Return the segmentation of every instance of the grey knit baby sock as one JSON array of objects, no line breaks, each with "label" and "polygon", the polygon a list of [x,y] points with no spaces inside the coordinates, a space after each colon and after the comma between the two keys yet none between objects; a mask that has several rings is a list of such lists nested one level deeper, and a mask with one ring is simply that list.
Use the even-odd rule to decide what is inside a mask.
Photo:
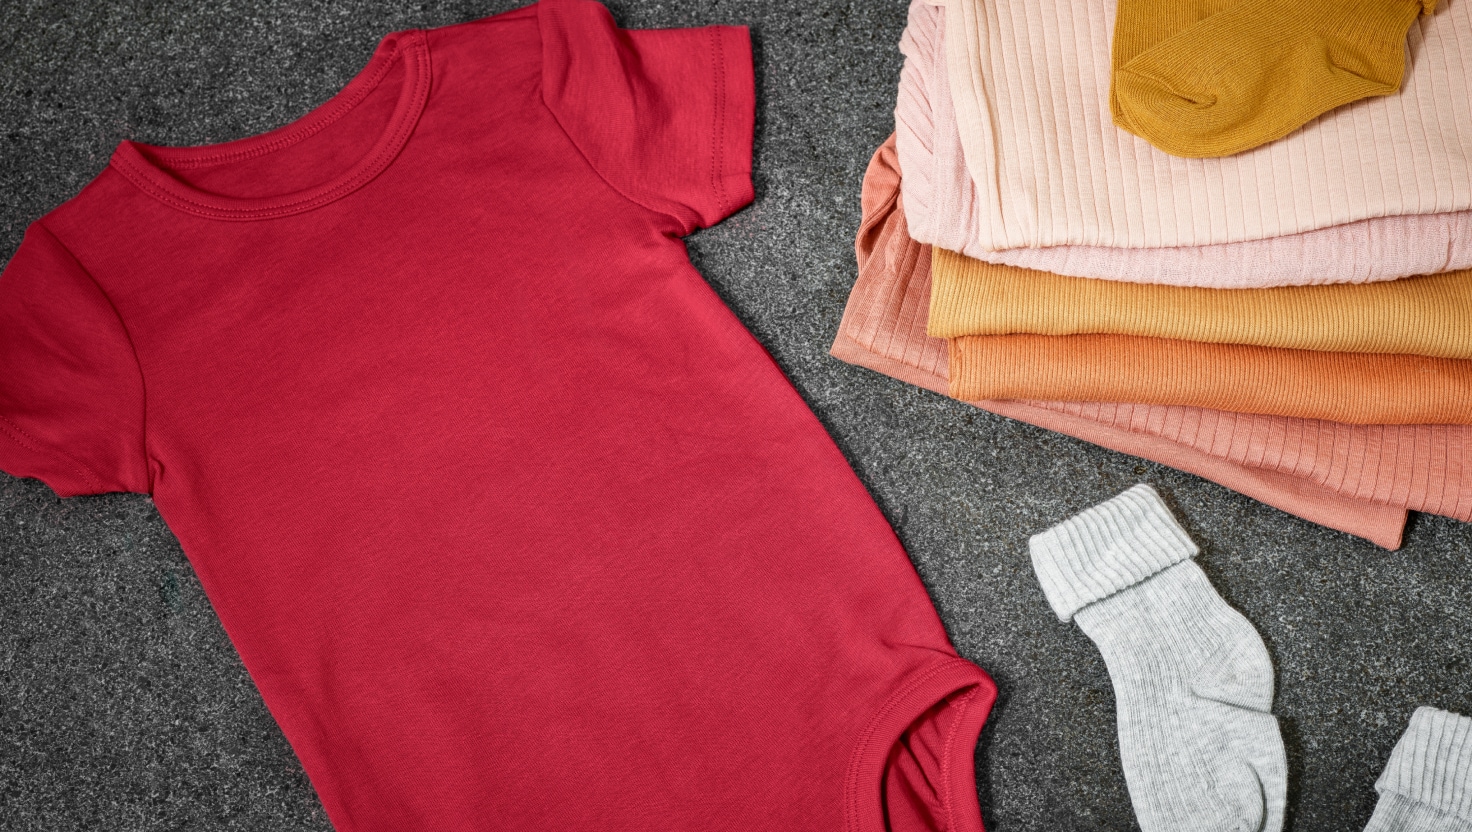
[{"label": "grey knit baby sock", "polygon": [[1472,832],[1472,718],[1428,707],[1416,709],[1407,729],[1393,750],[1385,769],[1376,784],[1380,797],[1365,832]]},{"label": "grey knit baby sock", "polygon": [[1075,620],[1103,654],[1115,693],[1120,755],[1133,806],[1143,832],[1279,832],[1286,803],[1286,756],[1276,720],[1270,712],[1273,693],[1272,662],[1256,629],[1218,595],[1201,569],[1190,560],[1198,550],[1151,487],[1141,484],[1030,539],[1032,561],[1047,598],[1061,621]]}]

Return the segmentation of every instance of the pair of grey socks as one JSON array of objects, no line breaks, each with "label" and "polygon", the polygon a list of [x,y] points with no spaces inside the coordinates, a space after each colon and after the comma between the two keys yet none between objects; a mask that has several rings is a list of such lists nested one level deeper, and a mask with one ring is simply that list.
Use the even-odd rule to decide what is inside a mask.
[{"label": "pair of grey socks", "polygon": [[[1286,804],[1287,762],[1277,720],[1272,716],[1273,672],[1270,656],[1255,627],[1218,595],[1201,569],[1191,560],[1198,550],[1153,489],[1141,484],[1030,539],[1032,561],[1048,601],[1062,621],[1075,621],[1102,651],[1115,693],[1121,759],[1135,812],[1143,832],[1280,832]],[[1426,707],[1417,709],[1376,786],[1381,798],[1365,832],[1472,832],[1472,719]]]}]

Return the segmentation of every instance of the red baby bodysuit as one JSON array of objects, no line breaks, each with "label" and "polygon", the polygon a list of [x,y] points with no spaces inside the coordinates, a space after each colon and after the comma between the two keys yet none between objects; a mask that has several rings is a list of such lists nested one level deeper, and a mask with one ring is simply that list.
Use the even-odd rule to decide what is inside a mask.
[{"label": "red baby bodysuit", "polygon": [[979,830],[971,758],[995,689],[982,671],[956,655],[904,551],[832,442],[775,365],[692,268],[680,237],[749,203],[754,94],[749,37],[741,27],[622,32],[596,3],[552,0],[470,24],[390,35],[345,91],[300,121],[266,135],[206,148],[163,148],[125,142],[95,182],[32,226],[0,280],[0,469],[42,479],[60,494],[148,492],[183,546],[251,675],[341,832],[488,830]]}]

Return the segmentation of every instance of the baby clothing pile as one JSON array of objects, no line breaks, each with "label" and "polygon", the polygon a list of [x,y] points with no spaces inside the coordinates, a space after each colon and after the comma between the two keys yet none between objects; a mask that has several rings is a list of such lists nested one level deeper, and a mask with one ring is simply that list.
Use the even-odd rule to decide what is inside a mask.
[{"label": "baby clothing pile", "polygon": [[876,154],[864,181],[864,219],[857,242],[860,270],[833,355],[997,412],[1200,475],[1316,522],[1396,548],[1408,509],[1472,519],[1472,2],[1407,0],[1314,4],[1140,0],[1035,3],[1024,0],[914,0],[900,47],[905,56],[893,136]]}]

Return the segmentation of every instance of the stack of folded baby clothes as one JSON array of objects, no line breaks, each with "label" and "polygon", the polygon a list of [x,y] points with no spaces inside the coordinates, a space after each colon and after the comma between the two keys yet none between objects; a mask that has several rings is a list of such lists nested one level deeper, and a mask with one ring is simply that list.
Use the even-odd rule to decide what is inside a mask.
[{"label": "stack of folded baby clothes", "polygon": [[901,46],[904,57],[894,135],[875,155],[864,182],[864,219],[857,242],[860,270],[833,352],[836,356],[1003,414],[1196,473],[1300,516],[1395,548],[1409,509],[1472,520],[1472,68],[1472,4],[1457,0],[1437,10],[1431,0],[1381,0],[1276,20],[1274,9],[1297,4],[1194,4],[1189,1],[913,0]]}]

